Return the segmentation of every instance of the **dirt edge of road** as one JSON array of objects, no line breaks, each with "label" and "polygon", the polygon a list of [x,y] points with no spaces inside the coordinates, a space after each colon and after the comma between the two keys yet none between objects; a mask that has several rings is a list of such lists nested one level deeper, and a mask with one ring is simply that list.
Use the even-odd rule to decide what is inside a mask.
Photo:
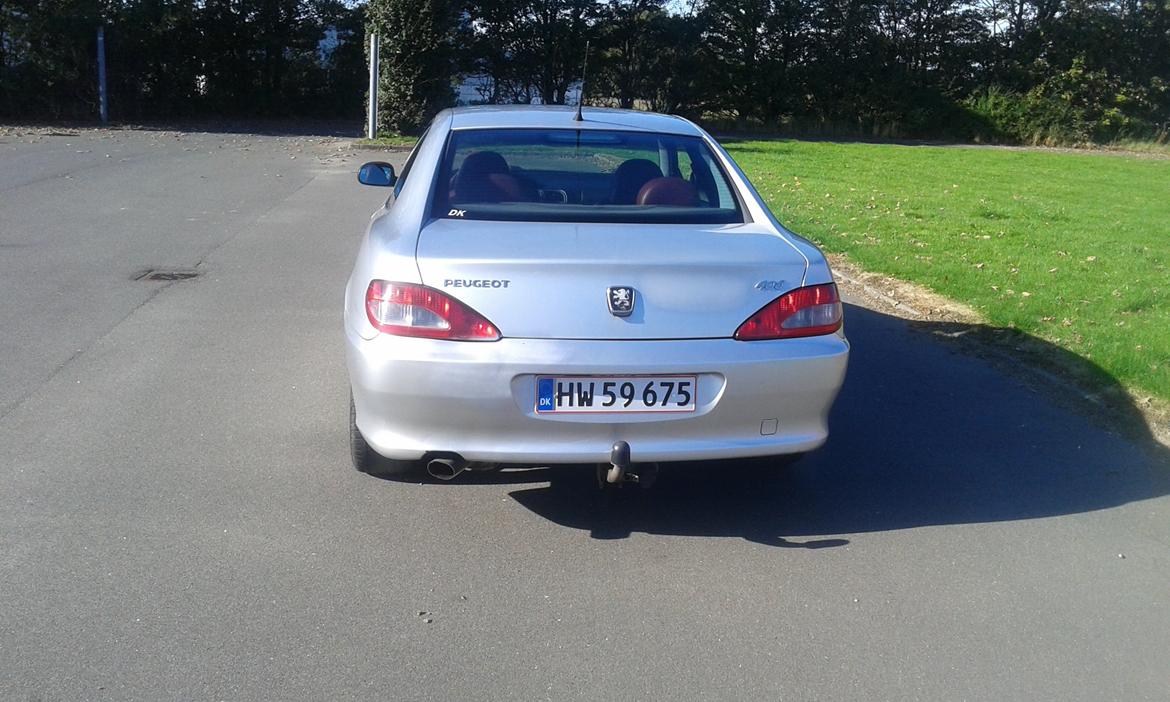
[{"label": "dirt edge of road", "polygon": [[[846,295],[865,300],[869,308],[907,320],[919,331],[933,335],[961,352],[981,356],[1035,390],[1045,392],[1066,407],[1107,421],[1110,427],[1124,435],[1141,438],[1143,434],[1165,447],[1170,447],[1170,403],[1113,383],[1104,383],[1086,361],[1047,342],[1011,329],[994,327],[975,309],[940,295],[922,286],[864,270],[842,255],[832,254],[829,258],[839,286]],[[1143,427],[1133,427],[1135,413],[1142,418]]]}]

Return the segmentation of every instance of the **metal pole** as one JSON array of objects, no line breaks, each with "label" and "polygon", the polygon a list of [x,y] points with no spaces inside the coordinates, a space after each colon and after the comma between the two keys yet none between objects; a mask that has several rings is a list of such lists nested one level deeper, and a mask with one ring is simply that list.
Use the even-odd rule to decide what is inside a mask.
[{"label": "metal pole", "polygon": [[379,65],[379,39],[377,33],[372,33],[370,39],[370,57],[369,96],[367,138],[375,139],[377,135],[377,100]]},{"label": "metal pole", "polygon": [[106,71],[105,45],[104,34],[104,26],[97,27],[97,52],[98,74],[98,83],[100,118],[101,123],[104,125],[108,123],[108,105]]}]

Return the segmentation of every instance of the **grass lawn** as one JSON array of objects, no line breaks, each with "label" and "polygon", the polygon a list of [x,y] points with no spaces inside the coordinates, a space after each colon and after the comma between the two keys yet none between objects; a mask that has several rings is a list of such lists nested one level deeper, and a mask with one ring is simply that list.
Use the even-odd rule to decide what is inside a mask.
[{"label": "grass lawn", "polygon": [[726,144],[782,222],[830,252],[842,253],[863,268],[921,284],[979,310],[991,325],[1012,328],[1057,344],[1098,365],[1107,374],[1138,393],[1170,398],[1170,160],[1084,153],[786,141],[741,141]]}]

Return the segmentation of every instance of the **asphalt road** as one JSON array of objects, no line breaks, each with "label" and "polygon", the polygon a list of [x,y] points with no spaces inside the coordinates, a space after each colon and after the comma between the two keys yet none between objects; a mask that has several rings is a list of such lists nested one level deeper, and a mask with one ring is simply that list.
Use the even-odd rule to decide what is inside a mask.
[{"label": "asphalt road", "polygon": [[[1139,438],[1124,438],[977,357],[962,355],[924,330],[853,304],[846,313],[854,354],[827,448],[782,472],[735,464],[703,464],[665,471],[654,489],[599,496],[588,471],[535,469],[438,484],[382,481],[352,471],[346,453],[347,395],[340,316],[342,290],[365,220],[384,194],[354,183],[359,158],[312,139],[153,132],[96,132],[59,136],[0,135],[0,700],[650,699],[1161,700],[1170,697],[1170,473],[1166,452]],[[175,283],[134,280],[143,269],[198,269],[199,278]]]}]

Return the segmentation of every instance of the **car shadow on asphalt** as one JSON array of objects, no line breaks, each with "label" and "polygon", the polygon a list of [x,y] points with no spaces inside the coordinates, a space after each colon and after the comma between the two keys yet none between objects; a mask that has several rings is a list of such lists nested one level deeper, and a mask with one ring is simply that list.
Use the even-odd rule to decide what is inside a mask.
[{"label": "car shadow on asphalt", "polygon": [[[509,494],[525,508],[559,525],[588,531],[596,539],[622,538],[636,532],[665,535],[737,537],[777,547],[824,548],[848,544],[847,535],[917,527],[1022,520],[1091,512],[1170,494],[1170,461],[1167,450],[1150,436],[1140,413],[1131,405],[1112,408],[1112,416],[1104,421],[1093,403],[1043,386],[1043,379],[952,343],[954,325],[910,322],[851,305],[846,311],[846,329],[853,346],[847,379],[830,418],[830,438],[825,447],[786,467],[763,461],[721,461],[665,465],[651,490],[630,487],[601,492],[588,466],[525,470],[523,481],[548,481],[546,485],[515,490]],[[504,472],[488,480],[501,483],[522,476]],[[1070,362],[1089,363],[1053,346],[1052,353],[1071,356]]]}]

